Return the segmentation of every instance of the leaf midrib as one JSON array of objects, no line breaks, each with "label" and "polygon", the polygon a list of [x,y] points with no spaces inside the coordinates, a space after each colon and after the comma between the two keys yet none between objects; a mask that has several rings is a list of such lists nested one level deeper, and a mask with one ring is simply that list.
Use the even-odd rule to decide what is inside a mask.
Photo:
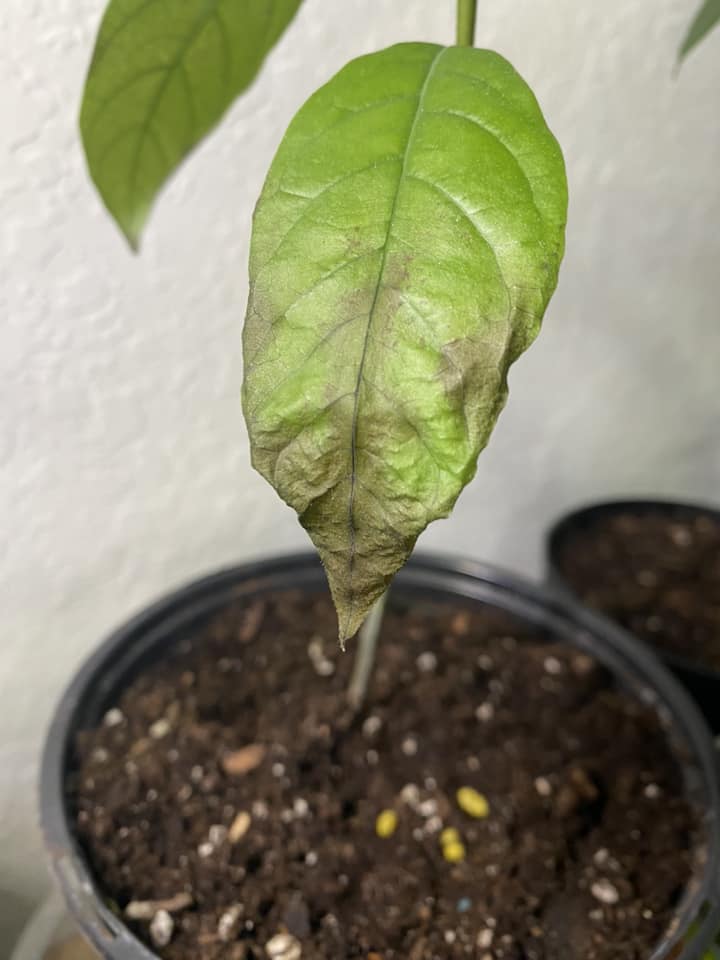
[{"label": "leaf midrib", "polygon": [[[140,129],[128,180],[129,195],[135,197],[141,155],[145,137],[155,118],[158,109],[171,80],[177,71],[185,71],[185,57],[210,22],[221,0],[208,0],[204,9],[193,22],[182,45],[167,66],[167,70],[148,106],[147,112]],[[187,73],[185,77],[187,83]]]},{"label": "leaf midrib", "polygon": [[[365,332],[354,393],[354,402],[351,429],[351,462],[350,489],[348,501],[348,522],[350,546],[348,583],[349,602],[346,622],[351,621],[354,605],[353,580],[356,546],[354,512],[357,466],[357,431],[363,374],[370,338],[370,334],[380,292],[383,284],[395,215],[402,184],[406,176],[408,159],[411,154],[418,123],[423,111],[423,101],[437,65],[448,48],[442,47],[430,63],[426,76],[417,98],[417,105],[403,155],[401,170],[399,175],[388,222],[386,237],[373,298],[368,315],[368,320]],[[346,630],[342,629],[340,634],[345,636]]]}]

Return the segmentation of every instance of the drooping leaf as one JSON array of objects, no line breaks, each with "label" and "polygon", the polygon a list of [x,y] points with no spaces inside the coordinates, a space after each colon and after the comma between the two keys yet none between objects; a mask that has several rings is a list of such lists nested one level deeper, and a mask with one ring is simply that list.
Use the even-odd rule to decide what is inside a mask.
[{"label": "drooping leaf", "polygon": [[533,340],[556,282],[563,250],[567,197],[563,158],[530,89],[503,57],[488,51],[415,43],[396,46],[351,62],[301,108],[289,127],[270,170],[256,210],[250,258],[251,293],[244,330],[244,408],[255,466],[299,515],[324,561],[339,618],[341,640],[352,635],[409,555],[420,532],[435,518],[446,516],[475,471],[477,458],[505,401],[507,367]]},{"label": "drooping leaf", "polygon": [[682,60],[720,21],[720,0],[704,0],[689,28],[678,53],[678,59]]},{"label": "drooping leaf", "polygon": [[298,9],[301,0],[110,0],[101,24],[86,82],[79,124],[90,173],[106,205],[134,249],[137,243],[157,192],[188,152],[212,129],[235,98],[250,85],[264,59]]}]

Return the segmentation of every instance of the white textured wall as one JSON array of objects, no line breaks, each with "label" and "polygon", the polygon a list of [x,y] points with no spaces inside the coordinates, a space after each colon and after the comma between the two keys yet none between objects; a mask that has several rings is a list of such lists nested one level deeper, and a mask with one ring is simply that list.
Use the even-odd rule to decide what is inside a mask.
[{"label": "white textured wall", "polygon": [[[76,130],[77,102],[103,0],[1,0],[0,311],[0,446],[3,535],[0,551],[0,907],[9,928],[20,916],[16,901],[39,895],[46,880],[35,824],[36,761],[49,710],[74,668],[108,628],[163,590],[220,564],[304,544],[304,533],[250,467],[239,406],[241,321],[246,294],[247,241],[252,204],[281,133],[303,99],[350,57],[405,38],[451,42],[453,0],[308,0],[256,85],[165,193],[150,224],[142,258],[133,259],[103,212],[84,171]],[[543,336],[512,373],[510,402],[473,484],[448,522],[439,523],[423,538],[423,547],[455,550],[537,571],[541,528],[557,511],[593,496],[648,492],[720,499],[720,397],[716,373],[720,354],[720,114],[720,35],[711,38],[673,78],[674,52],[696,2],[668,0],[480,0],[479,38],[511,59],[535,89],[567,156],[571,194],[568,252]]]}]

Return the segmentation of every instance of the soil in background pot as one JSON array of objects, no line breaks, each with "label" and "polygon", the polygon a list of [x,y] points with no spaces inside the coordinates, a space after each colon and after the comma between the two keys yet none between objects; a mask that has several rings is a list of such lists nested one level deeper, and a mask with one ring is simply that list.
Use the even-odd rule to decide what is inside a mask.
[{"label": "soil in background pot", "polygon": [[636,636],[666,652],[720,672],[720,522],[710,514],[674,515],[659,511],[625,512],[600,515],[577,530],[570,532],[561,544],[557,561],[559,570],[577,595],[590,606],[605,613]]},{"label": "soil in background pot", "polygon": [[654,711],[617,689],[610,674],[587,655],[558,644],[495,608],[438,607],[387,614],[367,711],[355,720],[346,709],[345,692],[353,658],[337,652],[335,615],[327,598],[288,592],[229,609],[196,638],[137,679],[97,729],[78,736],[78,767],[69,784],[76,826],[101,888],[142,940],[166,960],[427,960],[470,957],[484,960],[646,960],[665,931],[692,871],[696,816],[684,798],[681,773]]}]

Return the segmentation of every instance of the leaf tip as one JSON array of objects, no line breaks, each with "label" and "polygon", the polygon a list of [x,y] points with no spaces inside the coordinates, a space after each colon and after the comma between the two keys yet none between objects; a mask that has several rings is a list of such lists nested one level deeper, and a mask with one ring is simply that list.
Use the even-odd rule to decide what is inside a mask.
[{"label": "leaf tip", "polygon": [[334,600],[338,621],[338,639],[341,650],[345,652],[348,641],[352,640],[358,633],[363,625],[377,597],[373,595],[371,599],[364,599],[354,598],[352,603],[348,604]]},{"label": "leaf tip", "polygon": [[106,198],[102,197],[108,210],[124,237],[132,253],[137,255],[140,251],[142,234],[149,215],[149,205],[145,204],[126,211],[120,211],[111,208]]},{"label": "leaf tip", "polygon": [[336,605],[336,610],[338,621],[338,640],[341,651],[346,652],[348,640],[351,640],[357,631],[352,629],[349,618],[340,607]]},{"label": "leaf tip", "polygon": [[140,251],[140,242],[141,236],[140,231],[134,231],[127,229],[121,224],[119,224],[121,230],[126,240],[132,254],[137,255]]},{"label": "leaf tip", "polygon": [[342,653],[346,652],[348,643],[355,635],[360,625],[355,623],[356,618],[350,616],[350,612],[346,605],[340,602],[333,596],[333,600],[336,612],[338,625],[338,642]]}]

